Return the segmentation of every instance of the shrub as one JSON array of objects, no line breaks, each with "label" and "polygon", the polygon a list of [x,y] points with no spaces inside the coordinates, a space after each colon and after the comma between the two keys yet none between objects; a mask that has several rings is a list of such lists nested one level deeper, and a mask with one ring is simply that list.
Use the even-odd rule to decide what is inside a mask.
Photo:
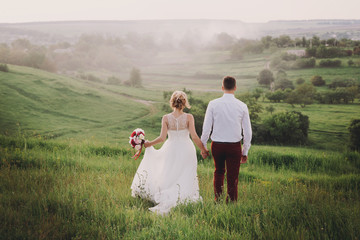
[{"label": "shrub", "polygon": [[306,58],[300,58],[296,60],[292,67],[293,68],[311,68],[315,67],[316,61],[314,57],[308,59]]},{"label": "shrub", "polygon": [[292,61],[297,59],[297,56],[294,54],[285,53],[281,54],[281,59],[285,61]]},{"label": "shrub", "polygon": [[107,83],[111,85],[120,85],[121,83],[121,79],[117,78],[119,77],[112,76],[107,79]]},{"label": "shrub", "polygon": [[324,86],[325,84],[325,82],[321,76],[315,75],[317,76],[313,76],[311,79],[311,83],[315,86]]},{"label": "shrub", "polygon": [[353,119],[350,124],[349,128],[348,128],[350,132],[350,148],[353,150],[359,151],[360,149],[360,119]]},{"label": "shrub", "polygon": [[316,90],[313,85],[309,84],[302,84],[298,86],[297,87],[291,94],[288,94],[287,99],[286,97],[285,101],[293,106],[295,105],[293,104],[298,104],[302,107],[304,107],[307,105],[312,104],[314,99],[316,95]]},{"label": "shrub", "polygon": [[329,47],[321,46],[317,48],[316,53],[316,57],[321,58],[330,58],[339,57],[343,57],[348,55],[348,53],[340,48],[334,47]]},{"label": "shrub", "polygon": [[269,118],[265,120],[263,126],[260,130],[261,131],[266,142],[272,142],[284,144],[297,144],[306,143],[308,134],[309,120],[308,116],[302,114],[299,112],[294,111],[290,112],[284,112],[275,114]]},{"label": "shrub", "polygon": [[350,79],[334,79],[336,80],[332,80],[334,81],[327,86],[330,88],[335,89],[339,87],[348,87],[355,86],[356,84],[354,80]]},{"label": "shrub", "polygon": [[344,52],[346,55],[347,56],[352,56],[353,55],[353,51],[351,50],[344,50]]},{"label": "shrub", "polygon": [[318,97],[320,98],[318,99],[320,103],[331,104],[337,104],[342,102],[346,104],[350,102],[354,102],[355,97],[358,93],[358,86],[352,86],[348,87],[338,87],[334,90],[326,91],[321,92]]},{"label": "shrub", "polygon": [[281,79],[275,81],[275,89],[283,89],[281,90],[290,89],[294,89],[294,86],[292,81],[285,78],[281,78]]},{"label": "shrub", "polygon": [[5,72],[9,72],[9,68],[8,68],[7,64],[0,64],[0,71]]},{"label": "shrub", "polygon": [[305,81],[303,78],[299,78],[296,80],[296,84],[300,85],[306,82]]},{"label": "shrub", "polygon": [[266,95],[267,98],[272,102],[280,102],[282,100],[286,99],[287,96],[285,92],[280,89],[279,89],[274,92],[268,92]]},{"label": "shrub", "polygon": [[80,74],[79,76],[80,78],[88,81],[97,82],[101,82],[101,79],[91,74]]},{"label": "shrub", "polygon": [[311,47],[313,48],[307,48],[306,51],[306,55],[305,53],[306,57],[315,57],[316,55],[316,47]]},{"label": "shrub", "polygon": [[353,66],[354,65],[354,61],[351,59],[347,61],[348,66]]},{"label": "shrub", "polygon": [[337,67],[341,66],[341,62],[342,64],[341,60],[333,60],[327,59],[329,60],[321,60],[319,64],[320,67]]},{"label": "shrub", "polygon": [[353,55],[360,55],[360,47],[358,46],[354,48],[353,51]]},{"label": "shrub", "polygon": [[268,86],[274,81],[274,77],[272,72],[270,71],[271,70],[266,69],[262,70],[259,74],[258,79],[258,83],[262,85],[266,85]]}]

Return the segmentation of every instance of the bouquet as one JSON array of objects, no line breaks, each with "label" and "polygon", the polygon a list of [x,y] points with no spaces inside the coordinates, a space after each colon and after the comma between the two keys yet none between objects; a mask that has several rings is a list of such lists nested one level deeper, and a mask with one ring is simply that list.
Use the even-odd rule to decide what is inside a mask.
[{"label": "bouquet", "polygon": [[136,158],[133,160],[138,160],[136,159],[140,156],[142,149],[142,148],[145,142],[145,133],[143,129],[137,128],[132,133],[129,138],[130,138],[129,142],[134,149],[137,150],[137,151],[133,157],[131,158]]}]

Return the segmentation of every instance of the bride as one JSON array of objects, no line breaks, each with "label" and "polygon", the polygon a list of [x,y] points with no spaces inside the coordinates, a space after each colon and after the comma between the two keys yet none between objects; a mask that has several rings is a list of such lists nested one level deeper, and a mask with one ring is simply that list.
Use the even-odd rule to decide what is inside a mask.
[{"label": "bride", "polygon": [[[192,115],[182,112],[185,107],[190,108],[186,94],[181,91],[176,91],[172,94],[169,105],[173,108],[173,112],[163,116],[160,136],[152,141],[146,141],[144,145],[146,149],[144,156],[138,168],[133,180],[131,187],[133,197],[140,197],[149,200],[157,204],[148,210],[160,214],[166,214],[175,206],[182,203],[201,201],[202,199],[199,193],[199,186],[197,176],[197,160],[195,147],[190,138],[189,134],[196,145],[201,149],[202,153],[208,152],[204,147],[195,130],[194,119]],[[158,151],[152,146],[164,141],[166,141]],[[168,134],[168,140],[165,139]]]}]

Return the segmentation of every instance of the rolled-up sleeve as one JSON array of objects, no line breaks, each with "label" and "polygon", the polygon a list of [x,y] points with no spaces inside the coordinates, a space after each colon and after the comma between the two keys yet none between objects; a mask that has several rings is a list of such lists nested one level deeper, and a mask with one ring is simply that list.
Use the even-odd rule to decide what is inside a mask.
[{"label": "rolled-up sleeve", "polygon": [[250,120],[248,108],[246,106],[246,111],[245,109],[244,114],[242,120],[243,141],[243,148],[242,155],[246,155],[247,156],[251,145],[252,135],[251,123]]},{"label": "rolled-up sleeve", "polygon": [[213,126],[213,116],[212,112],[213,110],[210,102],[207,108],[204,120],[202,132],[201,139],[201,141],[205,147],[206,149],[207,147],[207,142],[209,138],[211,131],[211,130]]}]

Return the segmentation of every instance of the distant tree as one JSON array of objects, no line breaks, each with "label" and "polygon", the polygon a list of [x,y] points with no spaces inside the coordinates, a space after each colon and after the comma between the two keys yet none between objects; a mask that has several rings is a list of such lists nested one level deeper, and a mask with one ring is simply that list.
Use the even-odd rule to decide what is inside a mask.
[{"label": "distant tree", "polygon": [[290,68],[291,64],[292,63],[284,60],[283,61],[281,57],[274,57],[270,62],[270,67],[273,69],[286,70]]},{"label": "distant tree", "polygon": [[351,59],[347,61],[348,66],[350,67],[354,65],[354,61]]},{"label": "distant tree", "polygon": [[320,38],[318,36],[314,35],[311,40],[311,45],[315,47],[320,46]]},{"label": "distant tree", "polygon": [[311,83],[315,86],[324,86],[326,82],[325,82],[321,76],[316,75],[311,78]]},{"label": "distant tree", "polygon": [[336,39],[335,38],[331,38],[327,40],[326,43],[330,46],[335,46],[336,44]]},{"label": "distant tree", "polygon": [[281,57],[282,60],[288,61],[292,61],[297,59],[297,56],[295,54],[283,53],[282,53],[280,57]]},{"label": "distant tree", "polygon": [[286,99],[287,97],[287,92],[284,91],[280,89],[279,89],[274,92],[268,92],[266,95],[267,98],[272,102],[276,102],[278,103]]},{"label": "distant tree", "polygon": [[305,83],[305,80],[302,78],[298,78],[296,81],[297,86],[298,85],[302,85],[301,84]]},{"label": "distant tree", "polygon": [[262,53],[264,49],[264,47],[262,43],[258,41],[248,41],[243,48],[243,50],[245,53],[258,54]]},{"label": "distant tree", "polygon": [[302,39],[298,38],[295,38],[294,43],[295,41],[295,46],[298,47],[302,45]]},{"label": "distant tree", "polygon": [[313,85],[309,84],[301,84],[303,85],[299,85],[292,93],[287,95],[287,99],[286,97],[285,102],[294,106],[294,104],[299,104],[302,108],[305,107],[305,106],[313,103],[316,95],[316,90]]},{"label": "distant tree", "polygon": [[32,46],[31,42],[27,39],[21,38],[23,39],[18,39],[13,41],[11,44],[12,48],[22,50],[29,50],[33,47]]},{"label": "distant tree", "polygon": [[262,70],[259,74],[258,79],[257,79],[259,84],[261,85],[270,86],[271,83],[274,82],[274,78],[273,74],[270,70],[266,69]]},{"label": "distant tree", "polygon": [[341,66],[341,62],[342,64],[341,60],[335,59],[337,60],[326,59],[328,60],[322,60],[319,62],[319,66],[322,67],[337,67]]},{"label": "distant tree", "polygon": [[9,59],[11,52],[11,50],[7,44],[3,43],[1,43],[0,46],[0,62],[7,63],[9,63]]},{"label": "distant tree", "polygon": [[307,47],[308,45],[307,41],[305,37],[302,37],[302,47]]},{"label": "distant tree", "polygon": [[317,48],[315,47],[308,47],[305,51],[305,56],[308,57],[316,57]]},{"label": "distant tree", "polygon": [[351,122],[349,127],[348,128],[350,132],[350,147],[351,149],[356,151],[360,151],[360,119],[353,119]]},{"label": "distant tree", "polygon": [[276,74],[276,80],[286,79],[287,77],[287,75],[285,71],[283,70],[279,70]]},{"label": "distant tree", "polygon": [[307,68],[311,68],[315,67],[316,61],[314,57],[310,57],[312,58],[300,58],[296,59],[295,63],[292,66],[292,68],[296,69]]},{"label": "distant tree", "polygon": [[334,89],[341,87],[348,87],[355,86],[356,84],[356,82],[352,79],[345,79],[337,78],[331,82],[328,86],[329,88]]},{"label": "distant tree", "polygon": [[263,94],[264,90],[260,88],[256,88],[252,93],[252,95],[256,100],[257,102],[258,100],[261,96]]},{"label": "distant tree", "polygon": [[271,105],[269,106],[268,106],[264,109],[271,114],[274,112],[275,108]]},{"label": "distant tree", "polygon": [[283,35],[279,36],[280,37],[274,39],[274,40],[277,44],[278,47],[288,47],[294,44],[293,43],[293,42],[291,38],[289,37],[291,36],[286,35]]},{"label": "distant tree", "polygon": [[135,87],[142,87],[142,81],[141,77],[140,70],[136,68],[133,68],[130,73],[130,79],[127,81],[130,86]]},{"label": "distant tree", "polygon": [[280,143],[285,144],[293,144],[306,143],[308,135],[309,124],[309,120],[308,116],[304,115],[299,112],[291,111],[293,112],[286,112],[278,113],[273,115],[269,118],[264,121],[264,127],[265,131],[264,135],[266,136],[265,139],[270,142]]},{"label": "distant tree", "polygon": [[120,85],[121,83],[121,79],[117,77],[113,76],[109,76],[111,77],[108,77],[107,82],[107,84],[114,85]]},{"label": "distant tree", "polygon": [[261,38],[261,41],[263,45],[265,48],[265,49],[269,49],[270,45],[271,47],[272,40],[272,36],[267,35],[267,36]]},{"label": "distant tree", "polygon": [[7,64],[0,64],[0,71],[5,72],[9,72],[9,68],[8,68]]},{"label": "distant tree", "polygon": [[356,55],[360,55],[360,46],[358,46],[353,49],[353,54]]},{"label": "distant tree", "polygon": [[264,48],[264,46],[262,42],[254,40],[240,39],[232,46],[231,55],[232,58],[235,59],[242,59],[244,55],[245,54],[258,54],[263,52]]},{"label": "distant tree", "polygon": [[280,78],[280,79],[275,81],[275,90],[280,89],[284,90],[287,89],[293,89],[295,88],[293,83],[292,81],[287,79],[288,78]]},{"label": "distant tree", "polygon": [[223,32],[215,35],[215,39],[214,48],[217,49],[223,50],[227,50],[231,49],[231,48],[235,42],[236,38],[235,37],[228,34],[228,33]]}]

